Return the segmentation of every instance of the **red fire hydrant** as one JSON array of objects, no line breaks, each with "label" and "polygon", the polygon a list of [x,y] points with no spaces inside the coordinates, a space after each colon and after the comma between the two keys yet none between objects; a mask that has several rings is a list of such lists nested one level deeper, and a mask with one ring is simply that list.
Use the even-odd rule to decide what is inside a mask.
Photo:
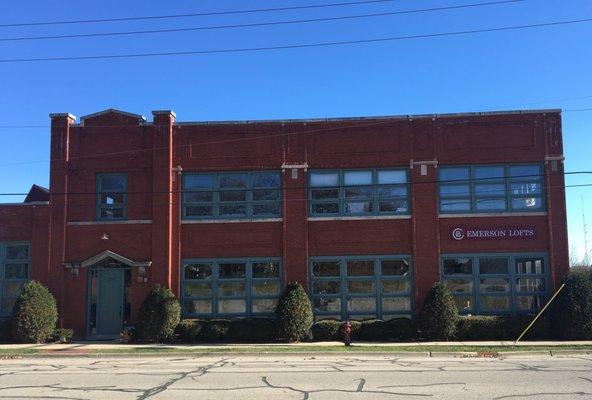
[{"label": "red fire hydrant", "polygon": [[344,342],[345,346],[350,346],[351,344],[351,335],[352,327],[350,322],[349,321],[345,321],[343,327],[344,338]]}]

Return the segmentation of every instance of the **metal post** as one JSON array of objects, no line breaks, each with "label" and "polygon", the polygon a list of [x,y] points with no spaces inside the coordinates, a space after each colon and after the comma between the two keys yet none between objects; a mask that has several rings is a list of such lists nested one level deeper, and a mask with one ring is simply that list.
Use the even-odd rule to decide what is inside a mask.
[{"label": "metal post", "polygon": [[533,320],[526,328],[516,340],[515,343],[516,345],[521,339],[537,320],[540,316],[547,308],[565,286],[564,282],[560,287],[547,303],[539,312]]}]

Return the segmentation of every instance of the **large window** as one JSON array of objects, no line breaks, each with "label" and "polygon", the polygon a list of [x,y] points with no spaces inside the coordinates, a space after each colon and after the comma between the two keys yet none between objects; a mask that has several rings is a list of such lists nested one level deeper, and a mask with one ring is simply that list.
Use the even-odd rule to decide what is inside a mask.
[{"label": "large window", "polygon": [[282,289],[281,280],[281,265],[278,259],[253,259],[249,260],[239,259],[228,260],[209,260],[187,261],[183,262],[183,314],[187,316],[219,317],[232,316],[246,316],[269,315],[274,313]]},{"label": "large window", "polygon": [[390,169],[388,170],[352,170],[330,171],[311,171],[309,177],[309,193],[310,215],[317,216],[364,215],[405,214],[409,213],[409,199],[408,176],[407,169]]},{"label": "large window", "polygon": [[204,173],[191,173],[183,175],[183,218],[187,219],[244,218],[272,218],[281,216],[281,172],[268,172]]},{"label": "large window", "polygon": [[7,316],[11,314],[14,304],[20,293],[22,285],[27,282],[29,277],[30,247],[28,243],[0,243],[0,316]]},{"label": "large window", "polygon": [[442,261],[442,278],[452,293],[461,313],[486,314],[505,314],[528,313],[534,312],[544,305],[549,293],[548,270],[545,256],[541,255],[517,254],[513,255],[493,254],[481,255],[443,256]]},{"label": "large window", "polygon": [[540,164],[518,165],[487,165],[456,167],[439,167],[439,176],[440,213],[470,213],[540,211],[544,209],[544,199],[542,169]]},{"label": "large window", "polygon": [[409,258],[382,256],[355,256],[357,257],[338,258],[324,257],[311,259],[311,295],[316,319],[332,318],[343,319],[365,319],[374,318],[389,319],[399,316],[410,316],[412,312],[411,267]]},{"label": "large window", "polygon": [[122,220],[126,218],[126,209],[127,174],[98,174],[97,180],[96,216],[98,220]]}]

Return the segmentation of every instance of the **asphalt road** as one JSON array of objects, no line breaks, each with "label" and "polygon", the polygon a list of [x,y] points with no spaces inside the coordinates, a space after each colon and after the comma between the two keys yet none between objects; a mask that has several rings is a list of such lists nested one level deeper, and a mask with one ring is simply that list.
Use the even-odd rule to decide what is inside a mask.
[{"label": "asphalt road", "polygon": [[592,355],[548,356],[514,356],[506,358],[400,357],[381,355],[337,355],[333,356],[309,355],[279,355],[267,356],[237,355],[236,356],[105,358],[59,358],[53,357],[0,360],[0,399],[158,399],[340,399],[412,399],[416,398],[453,399],[592,399]]}]

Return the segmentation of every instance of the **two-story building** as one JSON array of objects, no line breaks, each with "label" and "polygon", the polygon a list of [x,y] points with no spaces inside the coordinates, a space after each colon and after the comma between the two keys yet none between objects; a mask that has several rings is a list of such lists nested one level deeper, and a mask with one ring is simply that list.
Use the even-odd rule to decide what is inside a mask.
[{"label": "two-story building", "polygon": [[37,186],[24,203],[0,205],[0,312],[9,317],[21,284],[35,278],[48,286],[58,301],[61,326],[75,329],[78,336],[95,337],[117,335],[125,324],[133,324],[143,298],[156,283],[168,286],[180,298],[184,317],[231,317],[271,315],[287,281],[300,281],[310,293],[316,318],[373,318],[414,317],[431,285],[442,280],[448,284],[462,313],[481,314],[533,313],[541,306],[568,270],[568,259],[561,122],[560,110],[294,120],[206,122],[178,122],[173,111],[154,111],[152,123],[139,115],[110,109],[79,119],[69,114],[51,114],[50,193]]}]

